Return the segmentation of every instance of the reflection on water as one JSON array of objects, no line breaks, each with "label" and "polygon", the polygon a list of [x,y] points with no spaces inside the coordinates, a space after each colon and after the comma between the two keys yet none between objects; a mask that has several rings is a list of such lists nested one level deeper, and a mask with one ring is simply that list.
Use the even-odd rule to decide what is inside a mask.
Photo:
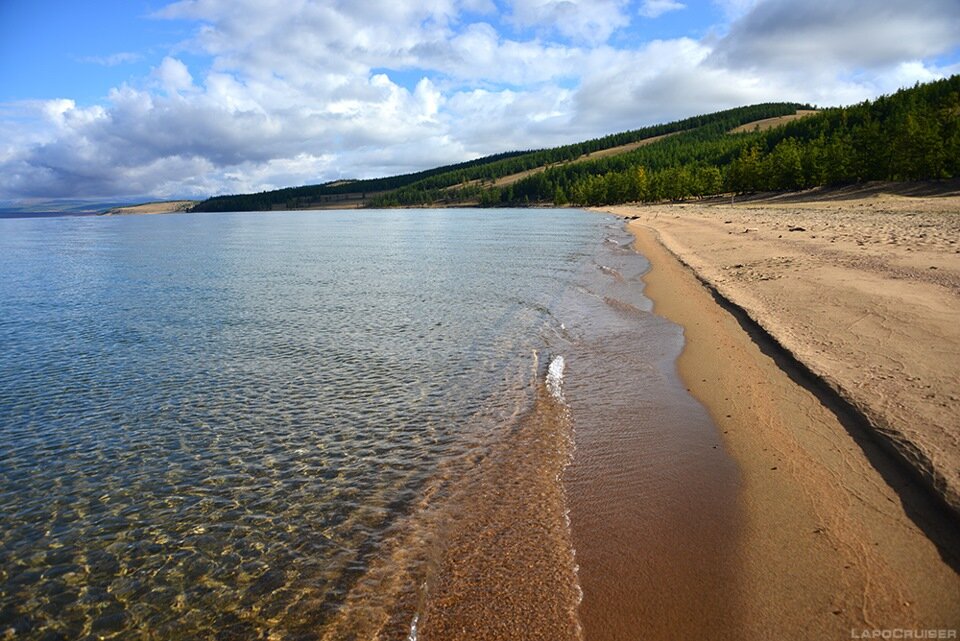
[{"label": "reflection on water", "polygon": [[551,309],[603,238],[605,218],[578,212],[524,210],[244,214],[0,221],[0,438],[4,447],[0,467],[0,631],[17,638],[320,639],[351,612],[403,612],[402,635],[407,635],[430,557],[442,566],[450,549],[420,545],[407,585],[393,570],[379,573],[398,582],[392,589],[363,589],[405,546],[415,527],[439,500],[465,491],[456,479],[492,473],[478,462],[502,459],[505,434],[521,434],[564,460],[563,440],[544,443],[523,419],[537,406],[546,364],[532,365],[561,329]]}]

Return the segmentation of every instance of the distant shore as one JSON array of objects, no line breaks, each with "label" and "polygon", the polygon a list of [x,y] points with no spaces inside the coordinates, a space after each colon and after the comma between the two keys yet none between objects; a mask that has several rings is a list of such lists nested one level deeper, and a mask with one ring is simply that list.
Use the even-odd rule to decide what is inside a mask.
[{"label": "distant shore", "polygon": [[745,517],[741,553],[745,638],[762,638],[772,630],[807,630],[810,637],[845,638],[852,630],[917,627],[954,629],[960,626],[960,529],[956,515],[960,494],[960,397],[960,197],[916,198],[875,194],[866,197],[796,202],[757,201],[735,205],[722,203],[605,208],[628,219],[639,249],[653,264],[646,280],[655,311],[685,327],[686,346],[677,366],[694,395],[709,409],[744,477],[742,500]]},{"label": "distant shore", "polygon": [[200,201],[188,200],[176,200],[174,201],[159,201],[127,206],[112,208],[102,213],[105,215],[125,215],[148,214],[156,214],[179,213],[187,210]]}]

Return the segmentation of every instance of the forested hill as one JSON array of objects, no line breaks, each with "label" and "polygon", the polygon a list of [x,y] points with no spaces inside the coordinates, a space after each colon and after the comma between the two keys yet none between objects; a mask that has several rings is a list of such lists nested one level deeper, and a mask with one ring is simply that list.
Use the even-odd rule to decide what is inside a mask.
[{"label": "forested hill", "polygon": [[550,204],[599,205],[638,201],[678,200],[727,193],[793,190],[825,185],[838,185],[869,181],[907,181],[960,177],[960,79],[959,75],[851,106],[825,109],[770,129],[736,128],[768,118],[792,114],[806,106],[786,103],[771,103],[728,110],[550,149],[507,153],[408,175],[286,189],[256,194],[212,198],[196,206],[194,211],[254,210],[335,206],[353,200],[353,204],[378,207],[446,205],[483,206]]},{"label": "forested hill", "polygon": [[[848,184],[869,181],[911,181],[960,177],[960,74],[949,78],[899,91],[892,95],[846,107],[828,109],[765,131],[731,133],[724,125],[709,123],[619,156],[553,167],[503,188],[464,189],[456,193],[433,194],[439,200],[468,202],[475,200],[486,206],[541,203],[595,205],[640,201],[676,200],[726,193],[796,190],[815,186]],[[418,203],[417,195],[402,189],[382,198],[382,205]]]},{"label": "forested hill", "polygon": [[[795,113],[799,109],[810,107],[793,103],[767,103],[733,109],[610,135],[578,143],[534,151],[513,151],[415,173],[375,179],[339,181],[324,184],[295,187],[257,193],[214,197],[197,204],[191,211],[253,211],[277,209],[295,209],[358,202],[366,204],[391,205],[427,204],[437,200],[453,198],[457,202],[477,198],[478,194],[499,178],[579,159],[584,156],[662,136],[711,127],[723,131],[763,119]],[[473,184],[470,189],[455,186]]]},{"label": "forested hill", "polygon": [[374,179],[354,180],[339,180],[321,184],[287,188],[250,194],[229,195],[212,197],[197,204],[190,211],[255,211],[270,210],[277,207],[295,209],[346,199],[355,194],[377,193],[395,189],[439,175],[464,171],[484,165],[535,152],[525,151],[516,151],[498,154],[475,160],[414,173]]}]

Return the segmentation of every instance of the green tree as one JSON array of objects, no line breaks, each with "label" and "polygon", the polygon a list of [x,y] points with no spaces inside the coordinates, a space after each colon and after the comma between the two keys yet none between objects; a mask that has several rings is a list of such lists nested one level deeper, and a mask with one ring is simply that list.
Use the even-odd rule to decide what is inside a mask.
[{"label": "green tree", "polygon": [[564,190],[561,186],[557,186],[554,193],[553,199],[553,203],[558,206],[562,206],[568,204],[569,200]]},{"label": "green tree", "polygon": [[743,148],[738,158],[731,163],[727,178],[730,191],[741,193],[753,192],[761,189],[761,178],[762,171],[760,151],[757,145]]},{"label": "green tree", "polygon": [[767,188],[775,190],[793,190],[804,186],[804,175],[802,161],[801,148],[795,139],[788,138],[778,143],[768,158],[768,173],[766,182]]}]

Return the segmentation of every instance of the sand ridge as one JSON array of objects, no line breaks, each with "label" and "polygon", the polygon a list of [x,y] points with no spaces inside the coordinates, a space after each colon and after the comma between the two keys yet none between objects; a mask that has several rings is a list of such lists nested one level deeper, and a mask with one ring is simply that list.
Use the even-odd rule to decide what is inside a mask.
[{"label": "sand ridge", "polygon": [[[627,153],[683,132],[679,131],[654,136],[630,143],[586,153],[576,159],[547,164],[497,178],[490,184],[494,187],[500,188],[512,185],[526,178],[555,167],[585,162]],[[462,187],[482,184],[483,180],[475,179],[467,182],[446,187],[447,190],[455,190]]]},{"label": "sand ridge", "polygon": [[865,198],[837,201],[685,204],[612,208],[616,213],[638,217],[636,221],[655,230],[662,243],[705,282],[740,307],[770,335],[868,417],[871,423],[956,511],[960,513],[960,196],[916,198],[881,194]]}]

